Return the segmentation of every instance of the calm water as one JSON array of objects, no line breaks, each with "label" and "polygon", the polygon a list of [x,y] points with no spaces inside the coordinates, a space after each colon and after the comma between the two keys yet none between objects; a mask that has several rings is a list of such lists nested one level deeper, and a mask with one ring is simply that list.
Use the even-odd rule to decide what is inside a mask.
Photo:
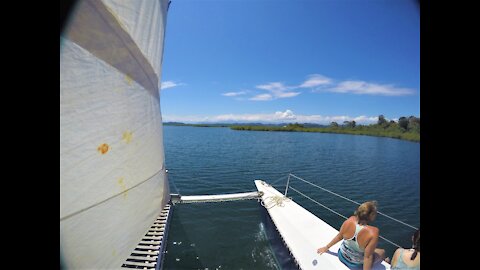
[{"label": "calm water", "polygon": [[[178,192],[183,195],[217,194],[256,191],[253,180],[261,179],[271,183],[278,180],[278,189],[284,190],[288,173],[292,173],[304,179],[358,202],[377,200],[380,211],[415,227],[420,227],[420,184],[420,144],[388,138],[335,134],[289,132],[269,132],[235,131],[228,128],[211,128],[164,126],[164,139],[166,166],[169,171],[171,192]],[[174,206],[173,216],[169,233],[164,269],[280,269],[286,259],[275,255],[278,248],[273,242],[265,216],[265,212],[256,200],[215,203],[183,204]],[[291,186],[331,208],[345,216],[351,216],[357,205],[310,186],[298,180],[291,179]],[[372,225],[380,227],[382,236],[404,247],[410,247],[412,229],[379,215]],[[287,195],[338,230],[343,222],[342,218],[328,211],[291,190]],[[396,247],[381,239],[378,246],[385,249],[391,258]],[[327,243],[318,243],[319,248]]]}]

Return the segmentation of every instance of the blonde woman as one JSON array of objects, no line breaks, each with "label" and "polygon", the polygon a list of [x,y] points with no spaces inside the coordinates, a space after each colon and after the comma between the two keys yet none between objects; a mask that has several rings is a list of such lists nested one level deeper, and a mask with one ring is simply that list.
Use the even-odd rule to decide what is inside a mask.
[{"label": "blonde woman", "polygon": [[[337,255],[341,261],[350,268],[362,268],[365,270],[370,270],[375,262],[382,261],[385,257],[385,250],[377,248],[379,233],[379,229],[376,227],[367,225],[375,220],[377,213],[377,201],[368,201],[360,205],[353,215],[343,223],[338,234],[325,246],[317,249],[317,253],[321,255],[338,242],[343,240]],[[389,260],[387,257],[387,263]]]}]

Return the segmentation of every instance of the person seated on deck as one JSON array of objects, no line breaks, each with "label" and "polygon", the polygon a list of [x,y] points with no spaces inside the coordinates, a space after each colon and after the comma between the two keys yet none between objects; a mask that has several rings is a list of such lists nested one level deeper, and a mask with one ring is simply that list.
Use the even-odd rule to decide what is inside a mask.
[{"label": "person seated on deck", "polygon": [[[325,246],[317,249],[317,253],[321,255],[338,242],[343,240],[338,253],[339,260],[351,269],[363,268],[365,270],[370,270],[374,263],[383,261],[385,257],[385,250],[383,249],[376,248],[378,242],[379,232],[379,228],[367,224],[375,220],[377,212],[377,201],[369,201],[361,204],[351,217],[346,220],[342,225],[338,234]],[[387,257],[386,262],[390,261]]]},{"label": "person seated on deck", "polygon": [[392,258],[391,269],[394,270],[420,270],[420,230],[417,230],[412,237],[412,241],[413,245],[411,249],[398,248],[395,252]]}]

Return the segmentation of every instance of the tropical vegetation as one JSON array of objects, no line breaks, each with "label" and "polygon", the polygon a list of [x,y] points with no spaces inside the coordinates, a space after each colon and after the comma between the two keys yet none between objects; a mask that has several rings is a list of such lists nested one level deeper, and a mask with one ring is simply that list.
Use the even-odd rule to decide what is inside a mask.
[{"label": "tropical vegetation", "polygon": [[345,121],[341,124],[336,122],[332,122],[327,126],[306,123],[302,124],[298,123],[294,123],[279,125],[267,125],[259,123],[253,124],[227,124],[223,123],[211,124],[188,124],[176,122],[167,122],[163,125],[185,126],[204,127],[229,127],[234,130],[263,131],[305,132],[335,133],[372,136],[387,137],[411,141],[420,142],[420,119],[414,116],[406,117],[400,117],[397,122],[393,120],[387,121],[383,115],[379,115],[377,123],[368,125],[361,125],[356,123],[356,121]]},{"label": "tropical vegetation", "polygon": [[392,121],[387,121],[382,114],[378,118],[377,123],[369,125],[359,125],[354,121],[344,121],[341,125],[336,122],[331,122],[329,126],[321,127],[307,127],[303,124],[296,123],[283,126],[251,125],[234,125],[230,126],[231,129],[236,130],[265,131],[276,131],[299,132],[309,132],[332,133],[375,136],[387,137],[411,141],[420,142],[420,119],[414,116],[406,117],[399,117],[398,122]]}]

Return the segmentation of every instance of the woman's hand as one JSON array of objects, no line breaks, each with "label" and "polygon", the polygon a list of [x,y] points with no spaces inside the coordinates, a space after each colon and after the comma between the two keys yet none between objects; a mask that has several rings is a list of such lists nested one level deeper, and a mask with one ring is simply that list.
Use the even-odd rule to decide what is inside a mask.
[{"label": "woman's hand", "polygon": [[321,255],[322,254],[328,250],[329,248],[326,246],[322,247],[317,249],[317,253]]}]

